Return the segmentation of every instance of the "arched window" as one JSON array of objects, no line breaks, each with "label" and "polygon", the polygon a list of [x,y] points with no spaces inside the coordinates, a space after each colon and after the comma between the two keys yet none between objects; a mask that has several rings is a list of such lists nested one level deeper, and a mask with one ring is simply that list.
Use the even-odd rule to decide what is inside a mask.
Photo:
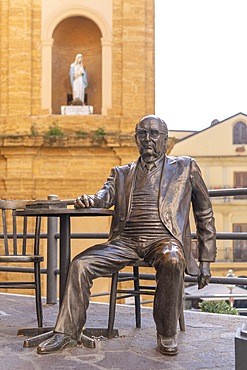
[{"label": "arched window", "polygon": [[247,144],[247,128],[245,123],[241,122],[238,122],[234,125],[233,130],[233,144]]}]

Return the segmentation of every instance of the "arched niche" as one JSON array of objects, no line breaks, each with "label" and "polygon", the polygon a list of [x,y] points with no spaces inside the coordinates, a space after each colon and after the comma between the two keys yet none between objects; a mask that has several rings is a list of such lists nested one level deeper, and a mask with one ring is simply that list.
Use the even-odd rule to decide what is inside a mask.
[{"label": "arched niche", "polygon": [[[101,41],[102,64],[101,81],[102,85],[101,94],[101,98],[102,104],[100,113],[107,116],[108,110],[112,108],[112,31],[110,26],[102,14],[86,7],[76,7],[78,8],[68,7],[51,14],[45,18],[42,24],[42,79],[41,83],[42,87],[41,102],[42,110],[51,114],[52,112],[52,80],[53,78],[52,73],[53,65],[52,58],[54,41],[53,36],[56,28],[64,21],[71,18],[82,18],[90,20],[98,27],[102,35]],[[69,60],[69,64],[66,68],[66,74],[67,76],[69,65],[73,62],[74,54],[72,60]],[[69,84],[69,80],[65,83]]]},{"label": "arched niche", "polygon": [[102,35],[98,26],[91,20],[85,17],[79,16],[74,16],[61,21],[55,28],[52,36],[53,40],[52,53],[52,114],[59,114],[61,111],[61,106],[67,104],[67,100],[68,94],[72,94],[69,76],[69,72],[70,64],[74,61],[76,54],[83,53],[83,62],[87,71],[89,84],[86,90],[87,104],[94,106],[94,113],[101,114],[102,100],[102,52],[101,41]]}]

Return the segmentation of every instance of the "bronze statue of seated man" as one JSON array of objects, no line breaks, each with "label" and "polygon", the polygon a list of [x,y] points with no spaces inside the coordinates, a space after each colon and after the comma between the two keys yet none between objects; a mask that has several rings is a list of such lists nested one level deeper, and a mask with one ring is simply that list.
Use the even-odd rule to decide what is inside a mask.
[{"label": "bronze statue of seated man", "polygon": [[[216,249],[214,220],[210,198],[196,161],[192,158],[184,156],[178,157],[170,157],[165,154],[168,135],[168,130],[165,122],[157,116],[151,115],[142,118],[136,125],[135,138],[140,154],[138,161],[126,165],[114,167],[103,187],[94,195],[82,195],[75,201],[75,207],[90,207],[109,208],[114,206],[115,211],[112,221],[109,240],[105,243],[94,245],[76,256],[71,263],[64,296],[57,320],[53,336],[38,346],[37,350],[39,354],[49,353],[61,349],[73,341],[82,341],[86,347],[94,347],[94,342],[80,336],[86,320],[86,316],[93,279],[111,274],[122,269],[131,262],[143,259],[155,267],[157,284],[154,301],[153,317],[156,325],[158,350],[165,355],[174,355],[178,353],[177,338],[177,325],[182,303],[184,272],[198,277],[199,288],[203,288],[210,280],[210,263],[215,260]],[[189,215],[191,203],[196,223],[199,255],[199,267],[191,253]]]}]

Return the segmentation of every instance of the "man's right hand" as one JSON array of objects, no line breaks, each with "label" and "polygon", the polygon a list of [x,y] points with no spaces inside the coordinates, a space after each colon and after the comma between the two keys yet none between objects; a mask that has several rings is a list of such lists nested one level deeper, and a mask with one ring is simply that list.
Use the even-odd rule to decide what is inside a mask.
[{"label": "man's right hand", "polygon": [[89,195],[83,194],[75,200],[74,205],[75,208],[85,208],[94,207],[94,201]]}]

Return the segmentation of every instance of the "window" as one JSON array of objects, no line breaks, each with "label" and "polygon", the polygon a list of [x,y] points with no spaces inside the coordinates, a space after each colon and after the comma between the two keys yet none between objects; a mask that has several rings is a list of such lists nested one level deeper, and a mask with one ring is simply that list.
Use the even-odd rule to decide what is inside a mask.
[{"label": "window", "polygon": [[[234,188],[246,188],[247,186],[247,172],[234,172]],[[247,199],[247,196],[241,195],[237,195],[239,196],[234,196],[234,199]]]},{"label": "window", "polygon": [[[233,243],[233,261],[236,262],[246,262],[247,260],[247,240],[234,240]],[[233,224],[233,232],[247,232],[247,224],[242,223],[240,224]]]},{"label": "window", "polygon": [[233,130],[233,144],[247,144],[247,128],[245,123],[241,122],[238,122],[234,125]]}]

